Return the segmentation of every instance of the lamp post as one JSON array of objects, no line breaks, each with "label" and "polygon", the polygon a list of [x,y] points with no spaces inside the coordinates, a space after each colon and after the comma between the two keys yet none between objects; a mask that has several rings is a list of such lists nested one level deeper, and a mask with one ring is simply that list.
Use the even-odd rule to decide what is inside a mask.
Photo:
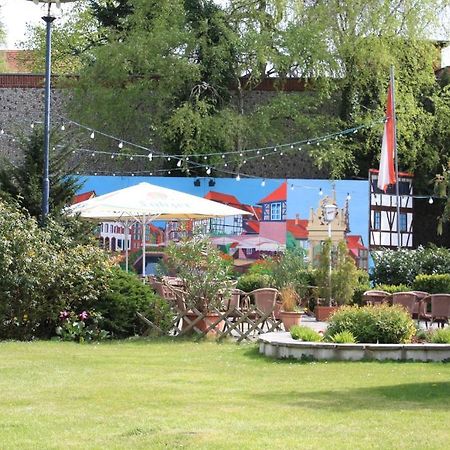
[{"label": "lamp post", "polygon": [[331,203],[328,203],[323,206],[323,217],[325,222],[328,226],[328,237],[330,241],[329,259],[328,276],[329,301],[331,303],[332,289],[331,281],[332,267],[332,244],[331,239],[332,235],[331,230],[331,225],[336,216],[337,206]]},{"label": "lamp post", "polygon": [[41,207],[41,216],[42,224],[45,224],[49,211],[49,194],[50,190],[49,169],[50,127],[50,119],[51,115],[50,106],[51,84],[51,40],[52,24],[55,19],[51,14],[51,7],[54,2],[58,8],[63,3],[72,2],[76,0],[27,0],[37,5],[40,3],[48,4],[47,15],[42,17],[42,18],[46,24],[46,49],[45,72],[45,97],[44,120],[44,147],[43,170],[42,200]]}]

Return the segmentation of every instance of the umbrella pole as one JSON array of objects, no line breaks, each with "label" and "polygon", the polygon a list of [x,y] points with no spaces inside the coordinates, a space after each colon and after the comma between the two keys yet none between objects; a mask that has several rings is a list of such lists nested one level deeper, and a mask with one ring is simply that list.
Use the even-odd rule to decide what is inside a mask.
[{"label": "umbrella pole", "polygon": [[145,262],[146,264],[145,258],[146,254],[145,256],[146,244],[145,246],[146,240],[146,217],[147,216],[143,215],[142,226],[142,274],[144,282],[145,284]]},{"label": "umbrella pole", "polygon": [[125,223],[125,269],[127,273],[129,270],[129,243],[128,241],[129,237],[129,233],[128,220],[126,220]]}]

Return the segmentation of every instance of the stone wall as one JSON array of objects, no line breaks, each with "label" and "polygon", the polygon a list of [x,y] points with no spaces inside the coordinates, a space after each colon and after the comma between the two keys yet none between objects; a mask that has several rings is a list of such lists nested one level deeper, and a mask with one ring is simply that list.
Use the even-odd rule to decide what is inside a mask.
[{"label": "stone wall", "polygon": [[[32,123],[43,123],[44,109],[44,79],[43,75],[21,74],[1,74],[0,79],[0,127],[4,130],[5,134],[1,136],[0,155],[15,163],[20,159],[21,153],[16,142],[7,135],[16,137],[28,132]],[[250,161],[242,168],[242,172],[265,178],[326,178],[326,173],[315,168],[308,155],[304,154],[282,157],[276,156],[258,160]],[[87,154],[77,154],[77,160],[73,162],[84,173],[92,174],[103,171],[142,171],[142,161],[132,161],[126,160],[119,162],[108,157],[97,156],[92,157]],[[251,109],[260,104],[266,103],[276,94],[274,83],[265,82],[252,91],[245,93],[245,109]],[[65,116],[65,106],[70,95],[70,89],[66,88],[52,89],[51,104],[53,126],[61,122],[60,116]],[[304,88],[301,84],[292,80],[286,88],[295,95]]]}]

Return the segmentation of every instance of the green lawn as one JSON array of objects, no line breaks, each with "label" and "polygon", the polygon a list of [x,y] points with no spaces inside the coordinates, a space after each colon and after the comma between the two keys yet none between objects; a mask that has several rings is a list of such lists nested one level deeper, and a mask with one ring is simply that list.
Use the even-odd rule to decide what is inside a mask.
[{"label": "green lawn", "polygon": [[450,448],[450,364],[428,363],[304,363],[270,360],[259,356],[254,345],[219,344],[208,342],[135,341],[87,345],[52,342],[18,343],[0,343],[0,449],[92,449],[132,449],[175,448],[250,449],[331,448],[354,449],[380,448],[405,449]]}]

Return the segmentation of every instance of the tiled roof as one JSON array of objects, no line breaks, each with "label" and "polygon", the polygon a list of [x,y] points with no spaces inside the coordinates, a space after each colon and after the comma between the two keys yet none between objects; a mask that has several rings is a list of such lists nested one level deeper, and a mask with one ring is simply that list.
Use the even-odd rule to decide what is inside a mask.
[{"label": "tiled roof", "polygon": [[273,202],[282,201],[286,201],[287,197],[287,183],[285,180],[278,188],[258,202],[258,204],[270,203]]},{"label": "tiled roof", "polygon": [[73,199],[72,204],[76,204],[90,199],[96,196],[96,195],[95,191],[91,191],[83,193],[76,195]]},{"label": "tiled roof", "polygon": [[309,234],[308,230],[307,229],[308,224],[308,220],[304,219],[288,219],[286,222],[287,227],[287,231],[291,233],[296,239],[307,239]]},{"label": "tiled roof", "polygon": [[258,221],[252,221],[254,220],[250,221],[246,221],[244,224],[244,229],[249,233],[254,233],[259,234],[260,229],[260,225]]},{"label": "tiled roof", "polygon": [[360,235],[347,235],[346,238],[347,244],[347,248],[348,246],[349,250],[356,249],[354,250],[358,249],[367,250],[367,247],[363,246],[362,239]]}]

